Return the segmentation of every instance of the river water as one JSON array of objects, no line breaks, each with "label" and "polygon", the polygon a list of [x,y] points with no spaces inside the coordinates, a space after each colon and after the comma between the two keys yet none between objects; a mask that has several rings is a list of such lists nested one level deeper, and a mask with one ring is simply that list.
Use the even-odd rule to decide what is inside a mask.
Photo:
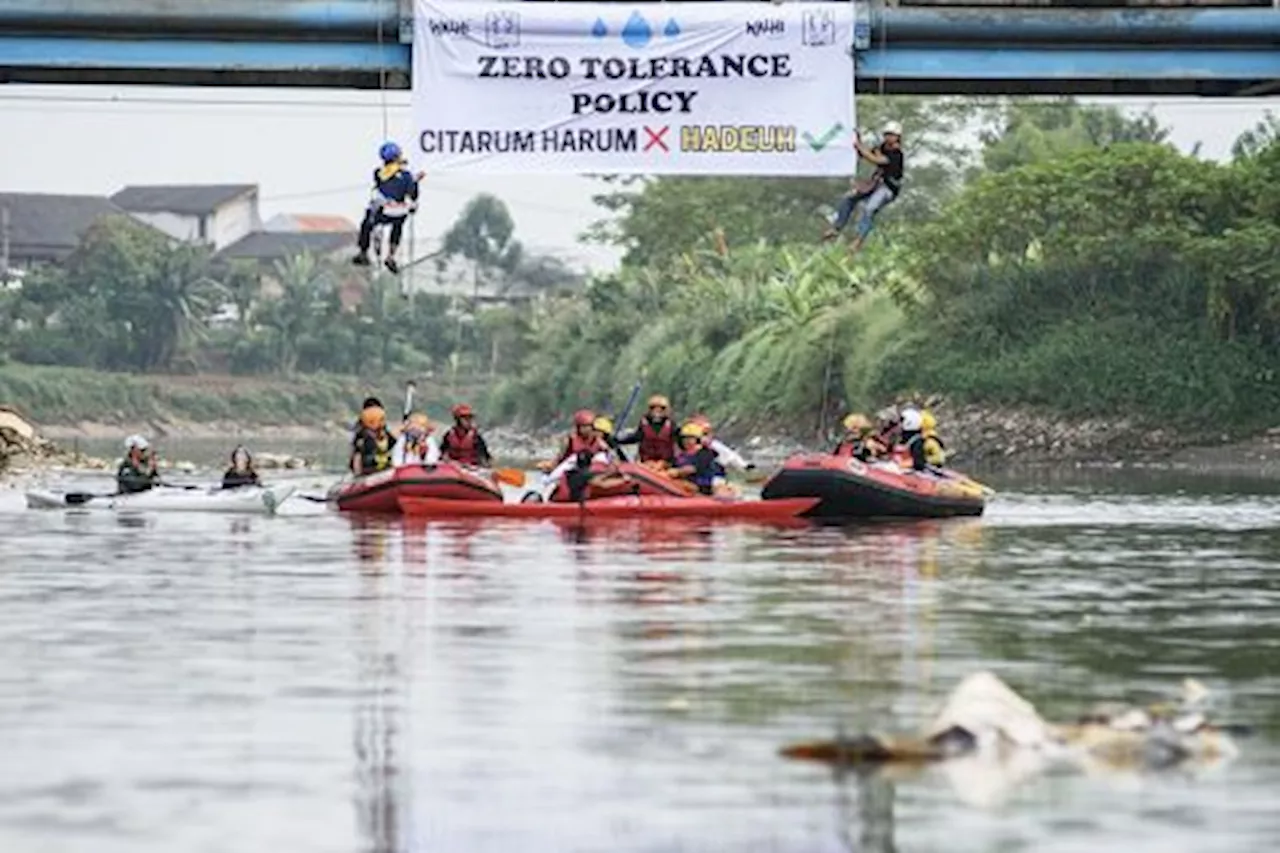
[{"label": "river water", "polygon": [[[303,503],[274,518],[27,512],[16,490],[0,495],[0,851],[292,851],[360,853],[428,851],[1263,851],[1280,840],[1280,666],[1280,502],[1267,484],[1120,473],[991,480],[1001,491],[983,519],[816,530],[625,523],[581,529],[549,522],[422,523],[352,519]],[[1140,778],[1049,775],[999,793],[933,771],[914,778],[854,777],[778,758],[779,746],[844,730],[893,730],[921,724],[960,677],[989,667],[1051,717],[1068,717],[1100,699],[1149,699],[1193,675],[1215,691],[1220,716],[1257,729],[1235,762],[1206,773]]]}]

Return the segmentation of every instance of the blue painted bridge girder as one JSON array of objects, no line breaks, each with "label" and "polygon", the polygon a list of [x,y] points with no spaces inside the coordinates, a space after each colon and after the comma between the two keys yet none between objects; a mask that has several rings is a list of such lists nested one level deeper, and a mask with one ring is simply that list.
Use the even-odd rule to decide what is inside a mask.
[{"label": "blue painted bridge girder", "polygon": [[[856,5],[869,37],[856,48],[859,91],[897,93],[1044,93],[1254,95],[1280,93],[1280,8],[1146,9],[906,8]],[[410,87],[412,0],[0,0],[0,82],[117,83],[404,89]]]}]

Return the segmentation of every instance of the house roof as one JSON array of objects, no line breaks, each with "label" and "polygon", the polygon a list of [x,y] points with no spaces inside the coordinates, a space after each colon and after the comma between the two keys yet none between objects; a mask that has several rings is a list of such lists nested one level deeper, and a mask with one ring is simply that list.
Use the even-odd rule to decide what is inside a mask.
[{"label": "house roof", "polygon": [[223,259],[238,259],[268,261],[287,258],[308,252],[317,255],[329,255],[349,246],[354,252],[356,235],[354,231],[340,232],[276,232],[258,231],[250,234],[220,251],[217,257]]},{"label": "house roof", "polygon": [[15,259],[59,260],[70,254],[76,247],[82,234],[100,218],[107,215],[129,216],[127,212],[102,196],[13,193],[0,193],[0,209],[7,208],[9,212],[9,244],[10,256]]},{"label": "house roof", "polygon": [[263,230],[274,232],[332,232],[353,233],[356,229],[355,224],[343,216],[314,214],[279,214],[264,224]]},{"label": "house roof", "polygon": [[257,193],[257,184],[229,184],[225,185],[149,185],[127,186],[111,197],[112,202],[123,209],[134,212],[169,212],[188,215],[200,215],[212,213],[224,205],[249,193]]}]

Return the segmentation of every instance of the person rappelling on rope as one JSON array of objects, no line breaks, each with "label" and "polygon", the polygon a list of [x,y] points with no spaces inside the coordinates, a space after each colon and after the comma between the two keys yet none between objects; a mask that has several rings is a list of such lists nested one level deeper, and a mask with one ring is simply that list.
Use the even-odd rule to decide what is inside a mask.
[{"label": "person rappelling on rope", "polygon": [[862,212],[856,227],[857,235],[850,247],[850,253],[856,253],[872,230],[873,221],[877,214],[898,197],[903,179],[904,155],[901,146],[902,126],[897,122],[889,122],[883,127],[881,144],[870,148],[862,142],[860,134],[855,134],[854,146],[859,158],[875,165],[875,172],[865,181],[851,180],[851,191],[842,198],[836,212],[822,238],[824,242],[834,239],[847,224],[858,204],[862,203]]},{"label": "person rappelling on rope", "polygon": [[392,273],[400,272],[396,257],[408,216],[414,212],[419,194],[419,182],[426,172],[412,174],[398,144],[388,141],[379,148],[379,155],[384,164],[373,172],[374,189],[360,228],[358,240],[359,253],[353,258],[353,264],[366,266],[370,265],[369,251],[375,228],[390,225],[390,237],[385,266]]}]

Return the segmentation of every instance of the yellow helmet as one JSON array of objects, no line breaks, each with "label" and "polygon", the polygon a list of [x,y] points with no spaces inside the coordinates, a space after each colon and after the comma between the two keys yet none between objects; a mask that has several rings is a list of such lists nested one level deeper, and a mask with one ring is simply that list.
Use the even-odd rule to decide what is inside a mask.
[{"label": "yellow helmet", "polygon": [[426,433],[432,428],[428,417],[424,413],[414,412],[408,419],[408,426]]},{"label": "yellow helmet", "polygon": [[369,406],[362,411],[360,417],[360,421],[363,426],[369,429],[376,429],[385,426],[386,420],[385,411],[381,407],[375,406]]},{"label": "yellow helmet", "polygon": [[647,405],[649,408],[660,407],[670,409],[670,401],[666,396],[659,394],[655,394],[649,398]]},{"label": "yellow helmet", "polygon": [[702,439],[705,435],[705,429],[701,424],[694,422],[688,422],[683,425],[680,430],[680,434],[681,438],[697,438]]},{"label": "yellow helmet", "polygon": [[865,415],[858,413],[853,413],[846,416],[843,421],[843,425],[846,430],[850,432],[860,432],[870,430],[872,425]]},{"label": "yellow helmet", "polygon": [[931,411],[925,410],[921,415],[921,428],[922,434],[928,435],[933,433],[936,428],[936,419]]},{"label": "yellow helmet", "polygon": [[592,425],[595,430],[607,435],[612,435],[614,431],[614,425],[611,419],[605,416],[599,416],[593,421]]}]

